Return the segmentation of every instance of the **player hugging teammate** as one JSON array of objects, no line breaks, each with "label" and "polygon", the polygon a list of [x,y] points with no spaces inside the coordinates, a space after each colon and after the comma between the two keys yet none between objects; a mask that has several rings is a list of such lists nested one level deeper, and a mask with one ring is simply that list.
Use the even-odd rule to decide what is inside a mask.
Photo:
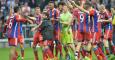
[{"label": "player hugging teammate", "polygon": [[[85,38],[92,38],[89,40],[91,41],[85,41],[89,43],[88,45],[87,43],[87,48],[85,45],[85,50],[83,47],[82,50],[84,52],[81,52],[83,57],[84,55],[88,57],[87,54],[87,53],[91,53],[90,50],[91,52],[91,47],[92,47],[94,52],[97,57],[98,60],[104,60],[102,59],[107,60],[109,59],[107,58],[102,50],[101,46],[100,48],[100,43],[103,44],[100,42],[103,42],[106,50],[106,54],[109,55],[110,53],[109,45],[108,40],[110,41],[110,45],[112,46],[110,46],[112,49],[113,55],[115,51],[114,50],[115,48],[113,42],[111,38],[112,38],[112,32],[111,17],[112,17],[110,12],[109,12],[105,9],[104,5],[101,5],[100,9],[99,11],[93,8],[90,2],[86,2],[84,6],[85,8],[85,10],[82,6],[78,6],[77,3],[76,5],[74,1],[71,1],[72,5],[73,3],[76,8],[77,6],[76,11],[77,13],[79,10],[83,12],[82,14],[85,13],[88,15],[82,15],[78,16],[78,14],[74,14],[74,16],[78,17],[76,18],[81,18],[81,19],[76,19],[78,20],[78,24],[77,29],[78,27],[77,33],[79,37],[76,38],[79,40],[80,40],[79,38],[81,38],[80,36],[79,36],[81,32],[79,34],[79,28],[82,32],[82,33],[84,36],[80,35]],[[88,35],[87,33],[85,37],[85,34],[83,34],[83,33],[84,30],[82,29],[86,29],[86,32],[90,34]],[[78,53],[74,55],[76,56],[80,55],[78,54]],[[104,36],[104,38],[101,38],[101,36]],[[103,32],[102,27],[105,27],[103,28],[104,30]],[[84,27],[84,24],[88,24],[86,25]],[[80,20],[80,24],[79,25],[79,20]],[[100,18],[101,16],[102,18],[102,19]],[[101,33],[104,32],[104,34]],[[92,46],[90,44],[91,42]],[[84,39],[81,39],[81,41],[82,40]],[[88,31],[89,29],[89,33]],[[76,45],[78,46],[80,45]],[[78,48],[80,47],[76,47]],[[87,57],[86,59],[88,59]],[[88,39],[85,39],[86,40]]]},{"label": "player hugging teammate", "polygon": [[21,52],[21,59],[23,60],[24,58],[24,39],[22,29],[22,25],[24,22],[28,22],[32,23],[32,21],[25,18],[24,17],[21,12],[21,9],[20,8],[16,6],[15,8],[14,6],[14,12],[10,11],[11,14],[10,14],[8,19],[5,25],[3,33],[5,33],[3,34],[7,33],[9,46],[11,46],[11,48],[9,56],[9,60],[17,60],[18,56],[19,56],[16,50],[16,47],[18,43],[20,44]]}]

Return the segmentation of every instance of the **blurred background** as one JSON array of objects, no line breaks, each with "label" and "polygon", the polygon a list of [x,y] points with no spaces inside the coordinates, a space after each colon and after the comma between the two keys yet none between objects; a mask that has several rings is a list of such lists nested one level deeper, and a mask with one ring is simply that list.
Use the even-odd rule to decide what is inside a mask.
[{"label": "blurred background", "polygon": [[[22,8],[22,12],[26,15],[34,14],[34,9],[36,5],[39,5],[41,9],[42,12],[43,10],[43,9],[47,7],[49,1],[55,1],[53,2],[57,5],[60,1],[62,1],[66,2],[66,0],[0,0],[0,48],[8,47],[7,38],[2,36],[2,34],[3,28],[5,23],[8,18],[10,9],[11,9],[10,6],[12,6],[12,10],[14,6],[20,6]],[[26,42],[25,47],[31,47],[32,41],[31,43],[32,40],[33,34],[34,33],[29,30],[33,27],[27,23],[24,25],[23,24],[23,29],[25,40],[25,44]],[[115,6],[115,0],[89,0],[94,6],[97,10],[99,8],[97,7],[101,4],[103,4],[107,7],[105,8],[111,9],[111,7]],[[78,1],[80,0],[76,0],[74,1]]]}]

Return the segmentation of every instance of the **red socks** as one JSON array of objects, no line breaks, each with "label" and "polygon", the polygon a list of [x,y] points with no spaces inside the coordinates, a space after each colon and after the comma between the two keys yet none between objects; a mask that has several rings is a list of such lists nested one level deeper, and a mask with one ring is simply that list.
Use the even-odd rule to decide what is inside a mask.
[{"label": "red socks", "polygon": [[60,51],[61,56],[62,54],[62,45],[61,44],[57,44],[56,49],[56,57]]},{"label": "red socks", "polygon": [[43,53],[43,59],[46,60],[49,58],[47,57],[54,58],[54,55],[53,55],[51,50],[48,48],[44,50]]},{"label": "red socks", "polygon": [[84,58],[86,56],[86,52],[83,48],[81,52],[81,53]]},{"label": "red socks", "polygon": [[100,54],[103,58],[103,60],[107,60],[106,56],[104,54],[101,49],[102,48],[98,48],[98,50]]},{"label": "red socks", "polygon": [[98,48],[96,47],[97,48],[93,48],[95,54],[98,60],[102,60],[100,56],[100,54]]},{"label": "red socks", "polygon": [[106,53],[108,56],[110,53],[110,51],[108,47],[105,47]]}]

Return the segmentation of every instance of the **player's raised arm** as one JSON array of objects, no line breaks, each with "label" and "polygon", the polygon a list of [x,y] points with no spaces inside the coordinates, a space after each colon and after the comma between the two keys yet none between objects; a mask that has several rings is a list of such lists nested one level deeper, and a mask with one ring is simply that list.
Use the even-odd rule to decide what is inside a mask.
[{"label": "player's raised arm", "polygon": [[31,21],[26,19],[26,17],[25,19],[23,15],[20,14],[22,13],[20,8],[17,6],[15,7],[14,8],[14,16],[12,17],[15,17],[16,21],[19,22],[28,22],[33,23]]},{"label": "player's raised arm", "polygon": [[69,10],[73,9],[73,5],[69,2],[71,1],[67,1],[66,5],[68,6]]},{"label": "player's raised arm", "polygon": [[86,10],[78,5],[73,1],[70,1],[71,3],[72,4],[79,9],[86,13],[88,13],[90,12]]}]

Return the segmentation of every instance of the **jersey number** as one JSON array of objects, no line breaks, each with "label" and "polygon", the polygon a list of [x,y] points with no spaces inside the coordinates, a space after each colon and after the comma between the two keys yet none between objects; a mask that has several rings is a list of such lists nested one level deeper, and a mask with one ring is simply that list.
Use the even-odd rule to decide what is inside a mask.
[{"label": "jersey number", "polygon": [[83,14],[80,14],[80,22],[82,23],[84,21],[84,17]]},{"label": "jersey number", "polygon": [[11,17],[8,27],[9,28],[11,29],[12,27],[12,21],[13,19]]}]

